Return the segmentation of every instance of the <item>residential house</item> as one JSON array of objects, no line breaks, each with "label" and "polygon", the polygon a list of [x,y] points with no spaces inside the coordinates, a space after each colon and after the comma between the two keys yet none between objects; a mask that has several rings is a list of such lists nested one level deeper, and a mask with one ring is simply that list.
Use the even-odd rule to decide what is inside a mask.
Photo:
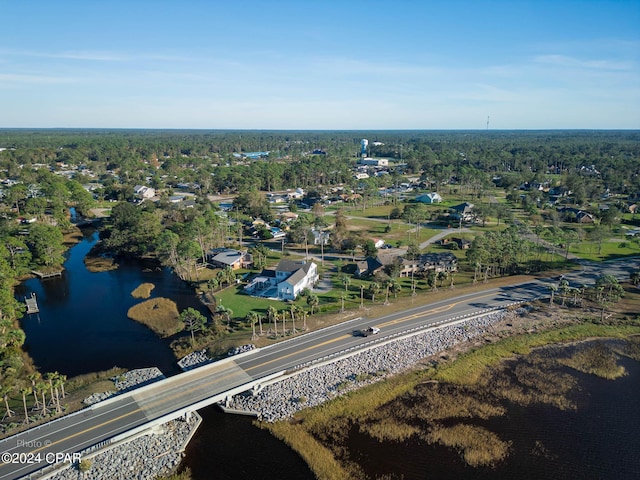
[{"label": "residential house", "polygon": [[375,248],[379,249],[383,247],[385,245],[385,241],[382,239],[376,238],[372,238],[370,239],[374,244]]},{"label": "residential house", "polygon": [[474,219],[473,211],[474,205],[468,202],[466,202],[459,205],[454,206],[449,209],[452,211],[452,217],[456,219],[461,219],[464,221],[470,221]]},{"label": "residential house", "polygon": [[139,185],[134,186],[134,191],[135,195],[142,197],[144,199],[149,199],[155,196],[155,189],[154,189],[150,187]]},{"label": "residential house", "polygon": [[329,245],[330,241],[330,233],[329,231],[312,228],[310,232],[313,240],[313,245]]},{"label": "residential house", "polygon": [[215,267],[222,268],[230,267],[234,270],[242,268],[250,268],[253,264],[253,256],[245,251],[239,251],[234,249],[222,248],[217,248],[212,250],[207,254],[209,263]]},{"label": "residential house", "polygon": [[422,203],[428,204],[432,204],[439,203],[443,201],[442,197],[436,192],[432,192],[430,193],[429,193],[417,196],[415,200]]},{"label": "residential house", "polygon": [[578,223],[594,223],[594,216],[586,211],[570,207],[564,207],[556,210],[563,215],[565,221],[574,221]]},{"label": "residential house", "polygon": [[378,272],[383,270],[385,266],[376,258],[370,257],[366,257],[365,259],[360,261],[356,262],[356,268],[355,275],[358,277],[363,277],[373,275]]},{"label": "residential house", "polygon": [[316,264],[312,262],[303,261],[295,261],[284,259],[279,262],[275,270],[265,270],[245,287],[245,291],[251,295],[269,298],[277,298],[281,300],[295,300],[302,290],[313,287],[319,278]]},{"label": "residential house", "polygon": [[389,269],[395,266],[399,267],[398,276],[405,277],[430,270],[452,272],[457,271],[457,258],[451,252],[435,253],[428,253],[422,254],[414,260],[406,258],[402,256],[403,250],[395,250],[379,254],[375,259],[369,257],[363,261],[357,263],[356,268],[356,275],[361,277],[373,275],[383,269]]}]

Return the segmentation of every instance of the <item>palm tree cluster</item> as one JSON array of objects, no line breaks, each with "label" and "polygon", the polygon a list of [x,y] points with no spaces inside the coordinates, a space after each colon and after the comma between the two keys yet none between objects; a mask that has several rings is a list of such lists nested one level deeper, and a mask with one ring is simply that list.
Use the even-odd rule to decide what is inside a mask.
[{"label": "palm tree cluster", "polygon": [[[28,375],[26,379],[20,380],[14,378],[4,377],[4,381],[0,387],[0,395],[4,403],[4,418],[11,418],[17,413],[10,406],[9,401],[12,394],[19,393],[22,399],[22,403],[24,415],[23,423],[28,424],[34,419],[30,416],[30,412],[36,412],[36,415],[43,417],[52,414],[60,414],[63,410],[61,399],[66,398],[66,393],[64,387],[67,377],[57,372],[46,373],[44,376],[37,372]],[[29,410],[27,397],[33,396],[33,402],[30,410]],[[47,395],[49,399],[47,402]]]}]

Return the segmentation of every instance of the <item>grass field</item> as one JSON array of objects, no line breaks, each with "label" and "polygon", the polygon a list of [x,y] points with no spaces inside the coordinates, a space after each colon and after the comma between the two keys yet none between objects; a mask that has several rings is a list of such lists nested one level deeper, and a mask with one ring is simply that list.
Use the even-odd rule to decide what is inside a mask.
[{"label": "grass field", "polygon": [[601,250],[595,242],[584,242],[570,247],[570,252],[581,258],[594,261],[603,261],[627,256],[640,255],[640,247],[635,243],[623,240],[617,240],[613,241],[602,241]]}]

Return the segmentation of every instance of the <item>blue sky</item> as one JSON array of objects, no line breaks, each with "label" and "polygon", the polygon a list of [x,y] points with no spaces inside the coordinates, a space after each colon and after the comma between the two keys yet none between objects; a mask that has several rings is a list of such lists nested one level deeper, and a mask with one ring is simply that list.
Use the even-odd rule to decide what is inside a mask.
[{"label": "blue sky", "polygon": [[484,129],[489,116],[491,129],[640,128],[640,4],[637,0],[581,1],[439,1],[417,0],[376,1],[326,0],[268,1],[234,0],[130,1],[0,0],[0,127],[320,129]]}]

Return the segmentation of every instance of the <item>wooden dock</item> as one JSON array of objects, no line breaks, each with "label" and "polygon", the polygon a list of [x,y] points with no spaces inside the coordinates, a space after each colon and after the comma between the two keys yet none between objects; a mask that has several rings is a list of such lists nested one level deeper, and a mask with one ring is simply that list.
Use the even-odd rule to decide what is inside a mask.
[{"label": "wooden dock", "polygon": [[38,313],[39,309],[35,293],[31,293],[31,297],[25,297],[25,301],[27,308],[27,314]]},{"label": "wooden dock", "polygon": [[62,276],[62,270],[56,272],[46,273],[34,270],[32,270],[31,273],[37,276],[42,279],[45,279],[55,277]]}]

